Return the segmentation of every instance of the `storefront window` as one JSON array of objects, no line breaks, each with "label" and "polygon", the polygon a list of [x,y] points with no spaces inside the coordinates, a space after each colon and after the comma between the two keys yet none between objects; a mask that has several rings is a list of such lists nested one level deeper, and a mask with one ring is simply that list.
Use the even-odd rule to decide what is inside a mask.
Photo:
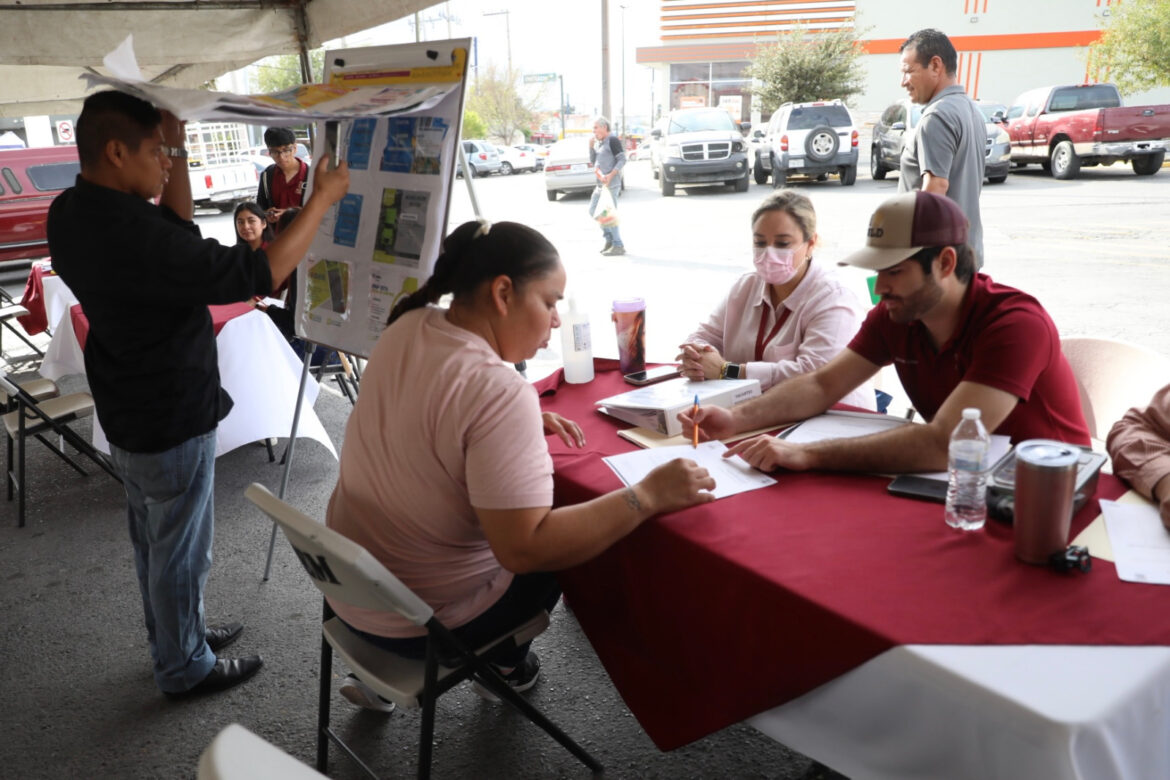
[{"label": "storefront window", "polygon": [[734,61],[730,62],[716,62],[711,64],[711,76],[712,80],[722,80],[727,79],[740,80],[744,79],[744,71],[751,63],[747,61]]},{"label": "storefront window", "polygon": [[710,77],[710,67],[709,63],[691,63],[689,64],[672,64],[670,67],[670,78],[671,82],[709,81]]}]

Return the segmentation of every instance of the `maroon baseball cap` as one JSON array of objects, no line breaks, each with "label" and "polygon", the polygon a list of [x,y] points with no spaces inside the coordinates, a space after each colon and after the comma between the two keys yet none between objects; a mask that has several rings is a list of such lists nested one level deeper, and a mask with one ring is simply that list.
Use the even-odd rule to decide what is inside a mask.
[{"label": "maroon baseball cap", "polygon": [[838,265],[850,265],[877,271],[896,265],[926,247],[951,246],[967,243],[969,222],[957,204],[947,197],[922,191],[900,194],[883,202],[873,214],[869,223],[866,247],[853,253],[841,261]]}]

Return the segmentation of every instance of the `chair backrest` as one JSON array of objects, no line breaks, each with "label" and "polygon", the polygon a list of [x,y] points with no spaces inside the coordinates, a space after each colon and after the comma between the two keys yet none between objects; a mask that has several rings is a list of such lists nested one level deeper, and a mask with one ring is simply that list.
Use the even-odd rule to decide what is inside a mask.
[{"label": "chair backrest", "polygon": [[1158,389],[1170,383],[1170,358],[1143,347],[1120,341],[1092,338],[1062,338],[1062,349],[1076,377],[1082,407],[1091,437],[1098,439],[1106,438],[1111,427],[1132,407],[1144,408]]},{"label": "chair backrest", "polygon": [[329,597],[350,605],[375,610],[396,612],[417,625],[425,625],[433,614],[433,610],[390,572],[363,547],[281,501],[262,485],[254,483],[245,490],[246,497],[275,521],[281,528],[316,587]]}]

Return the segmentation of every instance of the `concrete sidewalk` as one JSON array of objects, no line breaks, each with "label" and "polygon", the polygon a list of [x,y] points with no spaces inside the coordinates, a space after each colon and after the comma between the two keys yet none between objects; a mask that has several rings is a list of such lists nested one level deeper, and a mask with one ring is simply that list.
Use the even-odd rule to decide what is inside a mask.
[{"label": "concrete sidewalk", "polygon": [[[217,460],[215,560],[206,592],[206,609],[210,622],[243,621],[246,633],[226,654],[262,654],[266,665],[253,680],[230,691],[186,702],[171,702],[160,694],[153,682],[120,485],[99,471],[83,478],[34,440],[28,446],[28,526],[18,530],[15,503],[0,508],[0,605],[7,625],[0,635],[0,776],[16,778],[193,778],[199,754],[223,726],[236,721],[305,762],[314,762],[321,601],[284,539],[279,539],[270,582],[260,581],[271,526],[242,496],[251,481],[278,490],[281,470],[259,445],[240,448]],[[535,643],[545,668],[531,695],[532,701],[606,765],[608,777],[710,778],[735,777],[797,778],[807,771],[810,761],[741,724],[666,755],[657,751],[624,705],[571,613],[562,606],[554,613],[551,629]],[[587,777],[588,771],[542,732],[505,707],[484,702],[465,685],[440,699],[435,738],[434,777]],[[412,712],[383,716],[356,710],[335,693],[334,724],[382,776],[411,776],[415,773],[419,715]],[[309,514],[321,518],[337,475],[337,463],[319,443],[300,440],[287,499]],[[323,392],[315,409],[339,448],[350,405],[335,393]],[[356,766],[333,750],[330,777],[362,777]],[[714,663],[711,675],[735,675]],[[88,420],[75,427],[88,438]]]}]

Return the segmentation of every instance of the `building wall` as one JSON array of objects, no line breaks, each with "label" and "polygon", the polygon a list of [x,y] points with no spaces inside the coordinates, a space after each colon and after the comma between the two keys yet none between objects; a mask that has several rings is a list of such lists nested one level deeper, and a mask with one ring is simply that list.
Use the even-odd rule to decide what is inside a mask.
[{"label": "building wall", "polygon": [[[655,69],[654,103],[664,111],[669,109],[671,62],[720,62],[749,59],[758,42],[767,42],[798,24],[810,31],[853,27],[870,53],[861,60],[867,75],[865,92],[850,103],[861,112],[876,112],[902,96],[898,48],[907,35],[926,26],[940,29],[950,36],[960,54],[959,79],[971,96],[1009,104],[1019,93],[1038,86],[1099,80],[1086,69],[1086,46],[1099,36],[1100,23],[1116,6],[1120,0],[855,0],[776,0],[766,3],[726,0],[662,0],[661,47],[639,48],[636,61]],[[1124,96],[1129,104],[1170,102],[1170,88]]]}]

